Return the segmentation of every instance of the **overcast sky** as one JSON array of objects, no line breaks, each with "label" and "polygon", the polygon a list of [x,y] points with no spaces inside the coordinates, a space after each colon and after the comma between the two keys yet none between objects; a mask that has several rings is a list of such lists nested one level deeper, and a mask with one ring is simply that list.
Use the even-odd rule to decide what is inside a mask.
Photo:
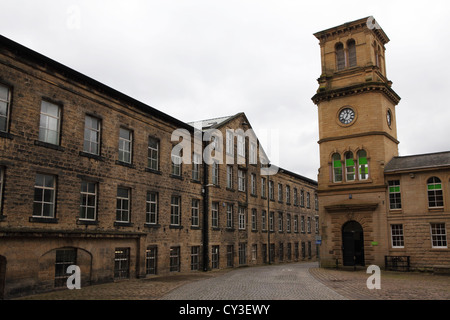
[{"label": "overcast sky", "polygon": [[397,110],[397,123],[400,155],[450,151],[450,21],[450,1],[367,1],[231,0],[129,0],[125,1],[75,0],[0,0],[0,34],[168,114],[186,122],[245,112],[263,145],[267,142],[267,131],[279,140],[279,155],[272,155],[272,160],[282,167],[316,180],[319,161],[317,108],[311,100],[318,86],[316,79],[320,76],[320,47],[313,33],[367,16],[374,16],[391,41],[386,46],[387,76],[393,83],[393,88],[402,98]]}]

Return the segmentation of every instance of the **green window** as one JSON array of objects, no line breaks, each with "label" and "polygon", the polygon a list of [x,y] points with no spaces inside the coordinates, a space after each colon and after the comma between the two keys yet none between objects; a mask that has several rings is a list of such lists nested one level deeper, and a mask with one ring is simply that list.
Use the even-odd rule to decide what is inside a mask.
[{"label": "green window", "polygon": [[346,176],[346,180],[349,181],[354,181],[355,179],[355,162],[353,158],[353,153],[351,152],[347,152],[345,156],[345,160]]},{"label": "green window", "polygon": [[428,179],[427,184],[429,207],[443,207],[443,196],[441,180],[436,177],[432,177]]},{"label": "green window", "polygon": [[342,182],[342,165],[341,158],[340,154],[336,153],[335,153],[332,158],[333,174],[333,178],[334,182]]},{"label": "green window", "polygon": [[359,180],[367,180],[369,176],[369,168],[368,163],[367,154],[365,150],[361,150],[357,152],[358,160],[358,166]]},{"label": "green window", "polygon": [[389,191],[390,210],[391,209],[401,209],[401,198],[400,185],[400,181],[398,180],[388,181]]}]

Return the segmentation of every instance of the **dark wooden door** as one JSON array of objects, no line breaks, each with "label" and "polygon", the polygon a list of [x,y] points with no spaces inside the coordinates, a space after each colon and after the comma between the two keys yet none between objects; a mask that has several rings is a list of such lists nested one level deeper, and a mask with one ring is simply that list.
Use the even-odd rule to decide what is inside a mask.
[{"label": "dark wooden door", "polygon": [[343,260],[343,266],[351,266],[358,265],[365,266],[364,255],[364,245],[363,228],[358,222],[354,221],[350,221],[345,224],[342,229],[342,238]]},{"label": "dark wooden door", "polygon": [[343,232],[343,262],[344,266],[353,266],[355,262],[354,263],[355,257],[355,244],[354,237],[353,233],[349,232]]}]

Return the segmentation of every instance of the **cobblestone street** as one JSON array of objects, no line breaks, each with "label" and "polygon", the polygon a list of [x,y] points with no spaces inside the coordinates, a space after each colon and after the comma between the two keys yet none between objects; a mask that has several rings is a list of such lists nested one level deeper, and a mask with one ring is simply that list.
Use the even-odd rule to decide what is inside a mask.
[{"label": "cobblestone street", "polygon": [[298,263],[280,265],[264,266],[253,268],[238,269],[220,276],[205,280],[191,283],[178,288],[163,296],[162,299],[175,300],[205,300],[209,299],[216,300],[230,300],[234,299],[241,300],[338,300],[345,299],[345,297],[337,293],[316,279],[309,273],[309,269],[316,266],[316,263]]},{"label": "cobblestone street", "polygon": [[428,273],[421,273],[381,272],[381,290],[369,290],[366,286],[366,282],[369,276],[364,270],[350,271],[318,268],[318,263],[292,263],[257,267],[222,270],[203,273],[176,274],[144,279],[134,279],[105,284],[84,287],[79,290],[63,290],[20,298],[26,300],[180,300],[332,300],[450,300],[450,275],[435,275]]}]

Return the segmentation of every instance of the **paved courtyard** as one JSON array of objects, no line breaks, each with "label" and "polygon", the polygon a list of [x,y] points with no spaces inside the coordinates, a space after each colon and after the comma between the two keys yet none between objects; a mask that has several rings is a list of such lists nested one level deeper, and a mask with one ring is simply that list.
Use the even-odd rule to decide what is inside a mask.
[{"label": "paved courtyard", "polygon": [[20,299],[44,300],[200,300],[356,300],[450,300],[450,275],[435,275],[428,273],[421,273],[381,272],[381,290],[369,290],[365,284],[370,275],[363,270],[355,271],[348,271],[318,268],[318,264],[314,262],[306,263],[294,263],[193,273],[179,274],[142,279],[133,279],[98,285],[83,287],[79,290],[71,290],[65,289],[48,293],[24,297]]},{"label": "paved courtyard", "polygon": [[240,300],[341,300],[346,298],[328,287],[316,279],[308,270],[312,267],[316,267],[317,263],[298,263],[294,264],[275,265],[250,268],[237,269],[220,276],[201,281],[193,282],[180,287],[163,296],[161,299],[166,300],[231,300],[235,299]]}]

